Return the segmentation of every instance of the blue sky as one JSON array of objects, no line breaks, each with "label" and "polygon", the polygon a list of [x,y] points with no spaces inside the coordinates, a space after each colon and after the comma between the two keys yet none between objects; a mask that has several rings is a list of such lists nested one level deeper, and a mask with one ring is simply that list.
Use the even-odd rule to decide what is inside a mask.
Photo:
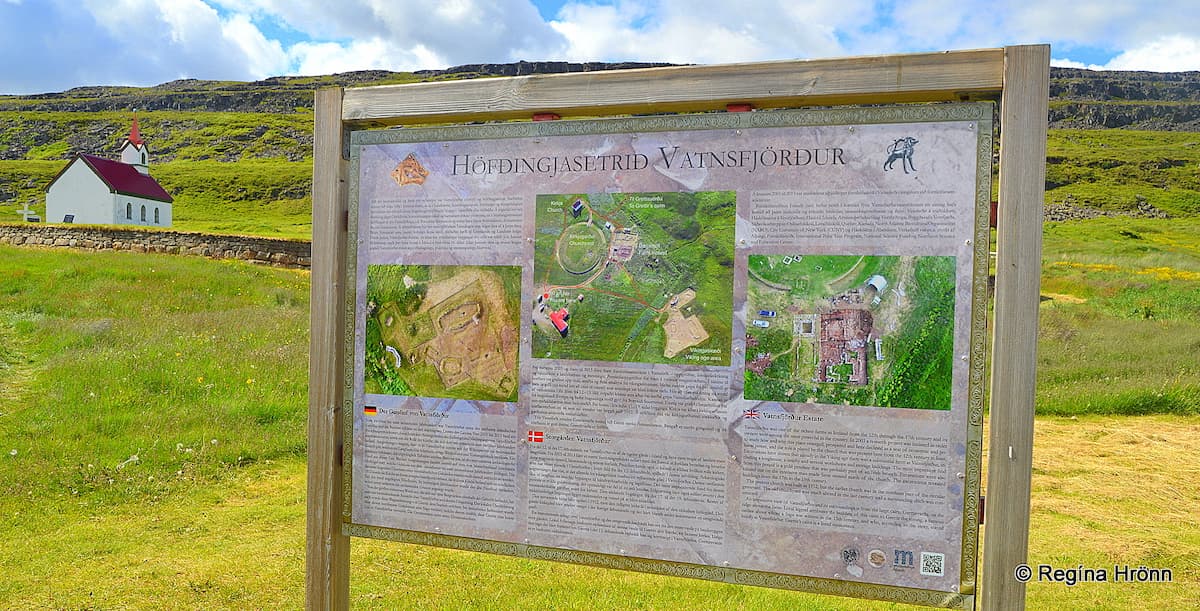
[{"label": "blue sky", "polygon": [[181,78],[255,80],[270,76],[320,74],[363,69],[416,70],[472,63],[526,60],[608,61],[663,61],[681,63],[718,63],[917,52],[1002,46],[1007,44],[1050,43],[1055,65],[1103,69],[1169,71],[1200,70],[1200,0],[1040,0],[1035,2],[996,0],[607,0],[289,0],[0,0],[0,94],[52,92],[85,85],[151,85]]}]

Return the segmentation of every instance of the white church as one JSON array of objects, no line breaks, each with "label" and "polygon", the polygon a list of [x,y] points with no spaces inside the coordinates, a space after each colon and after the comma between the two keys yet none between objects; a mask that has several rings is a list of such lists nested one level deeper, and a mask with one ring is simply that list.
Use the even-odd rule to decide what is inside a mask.
[{"label": "white church", "polygon": [[120,162],[80,153],[61,170],[48,185],[46,193],[46,222],[170,227],[172,223],[172,198],[154,178],[149,175],[147,147],[140,136],[136,116],[133,120],[129,136],[120,148]]}]

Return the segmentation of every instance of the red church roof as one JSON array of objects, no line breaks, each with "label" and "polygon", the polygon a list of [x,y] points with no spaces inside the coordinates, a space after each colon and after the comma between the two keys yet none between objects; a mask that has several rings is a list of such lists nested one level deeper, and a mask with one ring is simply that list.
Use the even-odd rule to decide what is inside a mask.
[{"label": "red church roof", "polygon": [[155,179],[138,171],[134,166],[85,154],[79,154],[78,158],[82,160],[116,193],[170,203],[174,200]]}]

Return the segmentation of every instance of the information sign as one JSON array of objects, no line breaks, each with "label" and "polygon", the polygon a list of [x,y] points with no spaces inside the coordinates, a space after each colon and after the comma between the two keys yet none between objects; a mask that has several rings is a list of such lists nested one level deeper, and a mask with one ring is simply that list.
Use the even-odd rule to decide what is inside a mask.
[{"label": "information sign", "polygon": [[934,105],[691,115],[353,132],[351,136],[349,289],[346,326],[354,331],[346,384],[354,413],[346,419],[345,516],[350,534],[737,582],[947,606],[964,606],[974,588],[977,545],[993,106],[984,102]]}]

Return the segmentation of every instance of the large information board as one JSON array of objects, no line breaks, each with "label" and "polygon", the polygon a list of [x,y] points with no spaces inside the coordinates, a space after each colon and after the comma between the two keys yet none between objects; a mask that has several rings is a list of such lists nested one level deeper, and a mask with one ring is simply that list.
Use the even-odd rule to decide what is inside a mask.
[{"label": "large information board", "polygon": [[977,544],[993,105],[981,102],[934,105],[691,115],[353,132],[351,139],[348,328],[354,331],[345,387],[355,410],[346,421],[345,519],[350,534],[735,582],[945,606],[973,602]]}]

